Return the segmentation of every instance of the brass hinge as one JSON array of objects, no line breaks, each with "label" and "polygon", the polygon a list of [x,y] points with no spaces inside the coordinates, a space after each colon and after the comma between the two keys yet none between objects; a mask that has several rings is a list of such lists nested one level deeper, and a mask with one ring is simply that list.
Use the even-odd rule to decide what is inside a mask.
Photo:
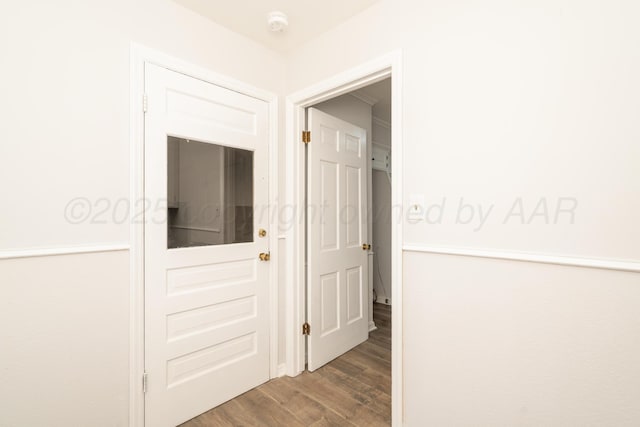
[{"label": "brass hinge", "polygon": [[309,323],[305,322],[302,326],[302,331],[303,335],[310,335],[310,327]]},{"label": "brass hinge", "polygon": [[148,375],[145,371],[143,374],[142,381],[143,394],[147,392],[148,384]]},{"label": "brass hinge", "polygon": [[311,132],[309,131],[302,131],[302,142],[306,144],[310,143],[311,141]]}]

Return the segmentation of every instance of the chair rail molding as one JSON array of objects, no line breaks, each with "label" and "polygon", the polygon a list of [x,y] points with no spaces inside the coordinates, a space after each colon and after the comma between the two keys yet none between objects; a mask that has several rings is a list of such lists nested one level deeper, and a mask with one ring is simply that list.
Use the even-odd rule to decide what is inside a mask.
[{"label": "chair rail molding", "polygon": [[433,254],[461,256],[507,260],[538,263],[559,265],[577,267],[602,269],[633,272],[640,272],[640,262],[631,260],[620,260],[597,258],[590,258],[550,254],[509,251],[500,251],[488,249],[482,249],[455,247],[437,246],[422,245],[418,244],[407,244],[403,246],[403,251],[408,252],[417,252]]},{"label": "chair rail molding", "polygon": [[86,245],[53,247],[45,248],[19,249],[15,250],[4,250],[0,251],[0,260],[26,258],[68,255],[95,253],[119,251],[128,251],[131,246],[127,243],[116,243],[112,244]]}]

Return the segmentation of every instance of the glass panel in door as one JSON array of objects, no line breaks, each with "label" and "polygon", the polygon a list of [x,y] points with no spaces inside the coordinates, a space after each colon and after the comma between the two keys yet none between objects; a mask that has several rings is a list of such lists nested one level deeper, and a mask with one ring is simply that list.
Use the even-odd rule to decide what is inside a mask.
[{"label": "glass panel in door", "polygon": [[168,216],[167,228],[169,249],[250,242],[253,242],[253,152],[241,149],[169,136],[167,142],[168,177],[167,188]]}]

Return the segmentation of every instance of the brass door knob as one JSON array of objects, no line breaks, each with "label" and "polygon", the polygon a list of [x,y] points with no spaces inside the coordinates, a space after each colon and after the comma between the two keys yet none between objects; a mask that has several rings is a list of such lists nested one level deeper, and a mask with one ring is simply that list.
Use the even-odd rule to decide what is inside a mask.
[{"label": "brass door knob", "polygon": [[259,229],[258,233],[259,237],[265,237],[267,233],[266,230],[262,229]]},{"label": "brass door knob", "polygon": [[369,250],[371,249],[371,245],[370,244],[366,244],[366,243],[362,245],[362,249],[365,250]]},{"label": "brass door knob", "polygon": [[270,259],[270,253],[266,252],[268,253],[260,253],[259,255],[259,259],[262,261],[269,261]]}]

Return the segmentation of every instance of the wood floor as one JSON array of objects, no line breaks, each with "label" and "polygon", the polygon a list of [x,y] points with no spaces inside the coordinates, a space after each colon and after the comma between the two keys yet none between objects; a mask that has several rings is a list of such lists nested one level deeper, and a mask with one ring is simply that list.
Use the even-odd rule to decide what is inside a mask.
[{"label": "wood floor", "polygon": [[374,303],[374,320],[378,329],[370,333],[369,339],[354,349],[312,373],[305,372],[294,378],[284,377],[270,381],[187,422],[181,427],[243,426],[391,426],[391,308],[385,305]]}]

